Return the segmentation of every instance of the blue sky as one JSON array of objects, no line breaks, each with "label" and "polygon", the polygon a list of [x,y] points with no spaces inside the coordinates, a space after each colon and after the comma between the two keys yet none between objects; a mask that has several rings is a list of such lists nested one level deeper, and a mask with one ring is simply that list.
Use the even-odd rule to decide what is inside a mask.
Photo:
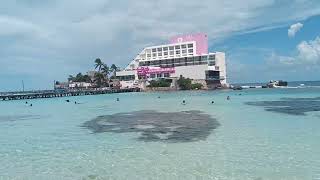
[{"label": "blue sky", "polygon": [[225,51],[227,56],[228,74],[229,82],[263,82],[272,79],[297,80],[320,80],[320,0],[230,0],[225,2],[218,0],[189,1],[175,0],[152,1],[148,0],[132,1],[90,0],[54,0],[50,1],[38,0],[2,0],[0,10],[0,61],[1,65],[0,78],[0,91],[21,90],[21,80],[24,80],[27,89],[50,89],[54,80],[65,80],[69,74],[88,71],[93,69],[93,62],[95,58],[99,57],[108,64],[114,63],[123,67],[145,46],[157,44],[166,42],[169,37],[174,35],[198,32],[204,32],[209,35],[210,51]]}]

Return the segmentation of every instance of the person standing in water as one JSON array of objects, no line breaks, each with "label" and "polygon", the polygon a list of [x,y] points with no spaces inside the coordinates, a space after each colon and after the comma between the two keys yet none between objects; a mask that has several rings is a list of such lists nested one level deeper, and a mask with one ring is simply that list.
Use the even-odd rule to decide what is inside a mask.
[{"label": "person standing in water", "polygon": [[230,96],[227,96],[227,100],[230,100]]},{"label": "person standing in water", "polygon": [[187,100],[183,99],[181,104],[184,105],[186,105],[186,101]]},{"label": "person standing in water", "polygon": [[120,101],[118,97],[116,100],[116,101]]}]

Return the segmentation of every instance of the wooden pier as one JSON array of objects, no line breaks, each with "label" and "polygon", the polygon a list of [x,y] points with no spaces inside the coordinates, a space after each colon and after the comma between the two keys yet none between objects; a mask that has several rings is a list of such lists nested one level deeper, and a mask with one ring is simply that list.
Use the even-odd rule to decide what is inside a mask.
[{"label": "wooden pier", "polygon": [[13,93],[0,94],[0,101],[19,100],[29,99],[48,98],[66,97],[71,96],[82,96],[91,95],[108,94],[117,93],[136,92],[140,92],[140,88],[129,88],[127,89],[119,89],[99,90],[82,90],[62,91],[58,91],[54,90],[50,91],[44,91],[19,93]]}]

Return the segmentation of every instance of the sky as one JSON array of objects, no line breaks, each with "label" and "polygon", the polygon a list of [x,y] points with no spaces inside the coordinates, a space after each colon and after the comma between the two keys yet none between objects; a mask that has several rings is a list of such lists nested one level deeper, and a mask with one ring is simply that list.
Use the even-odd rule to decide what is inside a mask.
[{"label": "sky", "polygon": [[175,35],[203,32],[209,36],[209,51],[226,51],[227,62],[228,82],[232,83],[255,82],[264,82],[274,79],[281,79],[290,81],[299,80],[320,80],[320,0],[231,0],[227,1],[215,0],[190,1],[180,0],[164,0],[160,1],[144,0],[135,1],[123,0],[116,1],[106,0],[1,0],[0,17],[0,91],[6,91],[21,90],[21,80],[25,82],[25,88],[29,90],[46,89],[52,89],[54,80],[64,81],[71,74],[93,70],[94,66],[94,60],[99,57],[107,64],[115,64],[123,68],[146,46],[166,43],[169,38]]}]

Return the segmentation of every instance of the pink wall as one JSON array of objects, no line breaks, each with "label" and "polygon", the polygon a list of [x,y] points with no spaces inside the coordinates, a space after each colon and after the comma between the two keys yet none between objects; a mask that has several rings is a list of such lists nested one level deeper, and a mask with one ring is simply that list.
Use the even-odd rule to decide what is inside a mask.
[{"label": "pink wall", "polygon": [[172,37],[170,40],[170,43],[178,43],[182,42],[195,41],[196,43],[196,53],[197,55],[208,54],[208,38],[206,34],[202,33],[198,33],[196,34],[180,35]]},{"label": "pink wall", "polygon": [[138,67],[137,70],[137,74],[142,76],[151,75],[149,74],[165,73],[175,73],[175,68],[168,68],[152,67]]}]

